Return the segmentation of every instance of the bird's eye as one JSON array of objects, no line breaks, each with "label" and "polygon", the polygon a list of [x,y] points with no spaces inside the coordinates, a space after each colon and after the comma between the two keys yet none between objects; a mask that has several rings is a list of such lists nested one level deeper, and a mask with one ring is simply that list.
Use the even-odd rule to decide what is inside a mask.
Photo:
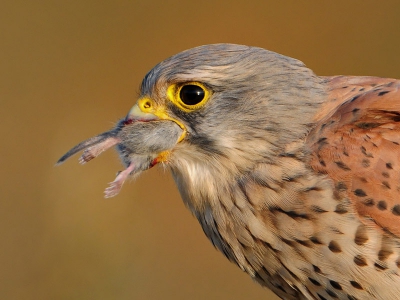
[{"label": "bird's eye", "polygon": [[203,100],[205,96],[205,92],[203,88],[197,85],[188,84],[188,85],[183,86],[180,90],[179,96],[182,102],[187,105],[195,105],[199,103]]},{"label": "bird's eye", "polygon": [[167,92],[167,98],[174,104],[182,110],[186,112],[190,112],[195,111],[199,109],[205,105],[212,95],[212,91],[209,87],[202,83],[193,81],[194,82],[176,83],[172,84],[168,87]]}]

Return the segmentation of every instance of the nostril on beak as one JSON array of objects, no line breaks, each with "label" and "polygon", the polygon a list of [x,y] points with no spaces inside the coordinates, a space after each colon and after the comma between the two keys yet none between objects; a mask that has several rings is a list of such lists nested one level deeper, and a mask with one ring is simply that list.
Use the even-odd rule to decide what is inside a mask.
[{"label": "nostril on beak", "polygon": [[150,109],[152,105],[151,105],[150,101],[147,101],[143,104],[143,108],[148,109]]},{"label": "nostril on beak", "polygon": [[128,125],[135,122],[146,122],[150,121],[159,120],[157,116],[152,113],[153,105],[151,101],[146,99],[142,99],[138,101],[138,103],[133,106],[122,123],[124,125]]}]

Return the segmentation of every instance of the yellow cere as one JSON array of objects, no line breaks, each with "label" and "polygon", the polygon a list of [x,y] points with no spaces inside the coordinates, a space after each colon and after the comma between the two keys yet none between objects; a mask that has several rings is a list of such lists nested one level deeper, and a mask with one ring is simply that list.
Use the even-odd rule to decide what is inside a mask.
[{"label": "yellow cere", "polygon": [[137,104],[139,108],[143,113],[147,113],[152,114],[158,117],[159,119],[164,120],[169,120],[175,122],[183,131],[182,135],[179,137],[178,142],[182,141],[185,138],[187,131],[183,123],[178,120],[175,119],[170,117],[165,111],[165,107],[164,106],[160,107],[156,107],[152,99],[147,97],[145,97],[138,100]]},{"label": "yellow cere", "polygon": [[[205,105],[209,99],[211,95],[211,93],[209,89],[203,84],[199,82],[186,82],[184,83],[178,83],[170,85],[167,90],[167,98],[178,107],[182,110],[189,113],[190,112],[197,110]],[[196,85],[202,88],[204,92],[204,99],[200,102],[194,105],[190,105],[186,104],[181,100],[180,95],[181,89],[188,85]]]}]

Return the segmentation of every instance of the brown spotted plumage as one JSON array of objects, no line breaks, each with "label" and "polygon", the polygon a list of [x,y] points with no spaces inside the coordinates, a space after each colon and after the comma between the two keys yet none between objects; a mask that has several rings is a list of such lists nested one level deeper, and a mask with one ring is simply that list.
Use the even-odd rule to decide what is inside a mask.
[{"label": "brown spotted plumage", "polygon": [[391,233],[400,236],[400,222],[398,217],[400,210],[400,174],[399,170],[400,164],[400,82],[396,80],[368,77],[341,77],[326,78],[329,94],[329,102],[322,108],[317,125],[309,135],[308,142],[313,152],[311,166],[318,172],[327,174],[334,182],[341,185],[359,215],[373,220],[378,226]]},{"label": "brown spotted plumage", "polygon": [[147,74],[143,81],[138,102],[114,129],[83,142],[69,151],[59,162],[82,150],[81,163],[87,162],[115,144],[126,167],[106,190],[106,197],[116,196],[128,175],[136,175],[160,162],[171,170],[184,202],[199,221],[205,233],[216,248],[260,284],[270,289],[283,299],[390,299],[400,299],[400,80],[369,77],[319,77],[298,61],[263,49],[236,45],[219,44],[199,47],[178,54],[162,62]]},{"label": "brown spotted plumage", "polygon": [[[357,224],[347,223],[353,228],[354,245],[344,244],[348,252],[355,252],[353,261],[357,268],[342,274],[353,274],[368,283],[363,285],[355,280],[349,280],[350,285],[356,289],[354,299],[395,299],[400,298],[399,290],[390,293],[390,285],[398,284],[399,272],[400,219],[397,211],[400,206],[400,110],[400,80],[369,77],[354,77],[339,76],[325,78],[329,97],[316,116],[317,123],[308,136],[306,142],[311,150],[310,166],[318,173],[332,180],[334,197],[337,203],[335,213],[344,215],[353,214]],[[340,245],[334,246],[332,240],[327,247],[334,253]],[[341,223],[340,218],[335,221]]]}]

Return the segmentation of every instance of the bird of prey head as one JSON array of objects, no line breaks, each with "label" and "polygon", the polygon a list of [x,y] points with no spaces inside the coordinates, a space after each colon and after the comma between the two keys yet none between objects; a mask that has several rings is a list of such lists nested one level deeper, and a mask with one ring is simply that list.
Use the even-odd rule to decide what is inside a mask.
[{"label": "bird of prey head", "polygon": [[[383,124],[369,122],[374,118],[367,109],[374,99],[367,95],[375,86],[389,84],[389,81],[360,77],[318,77],[300,61],[260,48],[228,44],[203,45],[180,53],[158,64],[144,77],[137,102],[115,128],[85,141],[73,148],[60,159],[59,164],[78,151],[84,150],[79,162],[85,163],[114,145],[126,167],[105,191],[106,197],[116,196],[127,177],[136,175],[160,162],[171,170],[184,202],[198,219],[205,233],[217,248],[259,282],[286,299],[332,299],[339,296],[363,298],[358,279],[351,278],[361,263],[353,263],[357,254],[354,232],[349,233],[349,248],[345,250],[347,227],[373,229],[370,223],[362,221],[356,216],[372,215],[357,202],[365,190],[358,187],[349,176],[349,172],[359,173],[355,160],[348,158],[354,147],[343,149],[337,143],[341,139],[343,144],[350,134],[338,132],[347,126],[354,126],[352,135],[360,139],[365,130],[374,130]],[[334,243],[322,233],[335,231],[344,234]],[[335,258],[331,253],[339,253],[339,248],[352,263],[344,263],[344,258]],[[342,283],[337,267],[350,277]],[[385,217],[376,216],[374,223],[383,224]],[[326,251],[329,255],[327,261],[320,262]],[[369,146],[364,146],[365,153],[372,153]],[[363,256],[365,260],[373,260],[372,256]],[[374,276],[366,271],[364,277]],[[400,229],[394,225],[393,232]]]}]

